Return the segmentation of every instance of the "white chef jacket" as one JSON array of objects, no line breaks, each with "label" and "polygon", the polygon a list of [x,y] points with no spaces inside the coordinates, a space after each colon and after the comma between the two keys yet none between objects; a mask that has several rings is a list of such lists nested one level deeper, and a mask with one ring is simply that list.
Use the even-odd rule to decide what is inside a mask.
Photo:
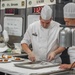
[{"label": "white chef jacket", "polygon": [[[59,26],[60,24],[52,20],[49,27],[46,29],[41,26],[40,21],[41,20],[37,21],[33,23],[30,25],[29,26],[25,34],[24,33],[24,38],[22,39],[21,44],[25,43],[29,45],[30,44],[32,43],[33,51],[33,52],[36,56],[36,60],[38,61],[39,60],[47,60],[47,58],[48,54],[54,50],[58,47],[58,38],[60,27]],[[52,62],[61,62],[61,58],[60,60],[59,55],[57,55],[56,58],[57,59]]]},{"label": "white chef jacket", "polygon": [[75,62],[75,46],[73,46],[68,49],[68,53],[70,58],[70,63],[71,63]]},{"label": "white chef jacket", "polygon": [[[68,52],[70,59],[70,63],[71,63],[75,62],[75,46],[71,46],[73,47],[69,47]],[[75,29],[72,29],[72,34],[74,30]]]}]

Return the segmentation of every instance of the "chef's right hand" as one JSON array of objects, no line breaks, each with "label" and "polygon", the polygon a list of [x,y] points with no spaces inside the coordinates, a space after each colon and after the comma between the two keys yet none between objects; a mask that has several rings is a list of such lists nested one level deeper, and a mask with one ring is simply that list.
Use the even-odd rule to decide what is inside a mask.
[{"label": "chef's right hand", "polygon": [[28,54],[28,58],[33,62],[35,62],[35,58],[36,60],[35,55],[32,51],[31,53]]},{"label": "chef's right hand", "polygon": [[54,60],[54,59],[56,55],[55,52],[52,52],[48,54],[48,59],[47,57],[48,61],[50,61]]}]

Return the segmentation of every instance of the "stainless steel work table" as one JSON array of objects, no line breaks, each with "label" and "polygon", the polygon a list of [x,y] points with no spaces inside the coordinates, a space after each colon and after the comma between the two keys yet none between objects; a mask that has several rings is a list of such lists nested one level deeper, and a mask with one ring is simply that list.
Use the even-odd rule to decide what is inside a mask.
[{"label": "stainless steel work table", "polygon": [[[59,67],[60,66],[52,67],[45,68],[39,69],[29,69],[25,68],[15,67],[14,63],[15,65],[17,63],[28,62],[30,60],[26,59],[25,61],[19,62],[14,62],[4,63],[0,63],[0,72],[6,73],[5,74],[5,75],[9,74],[13,75],[75,75],[75,73],[73,74],[74,71],[70,71],[66,72],[64,71],[63,73],[59,71],[63,71],[64,70],[60,70]],[[58,71],[58,74],[56,73],[54,73],[54,71]],[[1,56],[1,52],[0,54]],[[67,74],[67,73],[68,73],[69,74]]]},{"label": "stainless steel work table", "polygon": [[[2,72],[6,74],[4,75],[8,74],[15,75],[61,75],[59,74],[63,75],[75,75],[75,74],[71,74],[73,73],[69,74],[69,73],[70,71],[63,74],[64,73],[58,72],[58,74],[55,74],[54,71],[62,71],[64,70],[60,70],[59,67],[59,66],[54,67],[50,67],[41,69],[30,69],[17,67],[14,66],[15,63],[21,63],[19,62],[11,62],[9,63],[0,63],[0,72]],[[24,62],[28,61],[30,60],[27,60]],[[67,74],[67,73],[68,73],[68,74]]]},{"label": "stainless steel work table", "polygon": [[53,73],[55,72],[51,73],[47,73],[35,74],[30,74],[33,75],[75,75],[75,70],[69,70],[61,72],[57,72]]}]

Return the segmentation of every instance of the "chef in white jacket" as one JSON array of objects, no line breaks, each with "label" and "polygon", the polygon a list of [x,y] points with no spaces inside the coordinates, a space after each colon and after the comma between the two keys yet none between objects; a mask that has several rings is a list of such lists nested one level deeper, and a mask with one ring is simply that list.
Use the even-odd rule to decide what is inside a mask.
[{"label": "chef in white jacket", "polygon": [[[39,18],[40,20],[35,22],[30,25],[29,26],[25,34],[24,33],[24,37],[21,42],[22,47],[24,51],[28,54],[28,58],[32,61],[41,61],[45,60],[48,61],[57,62],[61,63],[61,60],[59,56],[61,54],[58,54],[64,50],[66,49],[62,47],[59,47],[58,38],[60,27],[59,26],[60,24],[52,20],[52,8],[51,10],[50,6],[46,5],[42,8],[41,13]],[[29,44],[32,44],[33,51],[32,52],[29,48]]]},{"label": "chef in white jacket", "polygon": [[0,33],[2,33],[4,40],[3,38],[4,42],[8,42],[9,40],[8,32],[4,29],[2,32],[2,27],[0,23]]},{"label": "chef in white jacket", "polygon": [[[66,25],[68,26],[75,25],[75,3],[69,3],[65,5],[63,9],[64,13],[64,20]],[[60,65],[60,68],[65,69],[75,68],[75,62],[74,64],[75,60],[75,46],[73,46],[68,49],[68,53],[70,57],[70,63],[72,64],[64,64]]]},{"label": "chef in white jacket", "polygon": [[6,44],[9,40],[9,37],[7,31],[4,29],[2,32],[2,26],[0,24],[0,52],[2,52],[8,49],[8,48]]}]

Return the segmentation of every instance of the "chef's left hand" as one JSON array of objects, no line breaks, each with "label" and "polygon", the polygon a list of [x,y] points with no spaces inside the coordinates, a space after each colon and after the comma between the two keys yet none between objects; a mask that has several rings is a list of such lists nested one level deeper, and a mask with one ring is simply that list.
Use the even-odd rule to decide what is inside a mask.
[{"label": "chef's left hand", "polygon": [[71,64],[62,64],[62,66],[61,64],[59,68],[62,69],[70,69],[71,68]]},{"label": "chef's left hand", "polygon": [[56,55],[55,52],[50,52],[52,53],[49,53],[47,58],[49,62],[50,61],[54,60],[54,59]]}]

